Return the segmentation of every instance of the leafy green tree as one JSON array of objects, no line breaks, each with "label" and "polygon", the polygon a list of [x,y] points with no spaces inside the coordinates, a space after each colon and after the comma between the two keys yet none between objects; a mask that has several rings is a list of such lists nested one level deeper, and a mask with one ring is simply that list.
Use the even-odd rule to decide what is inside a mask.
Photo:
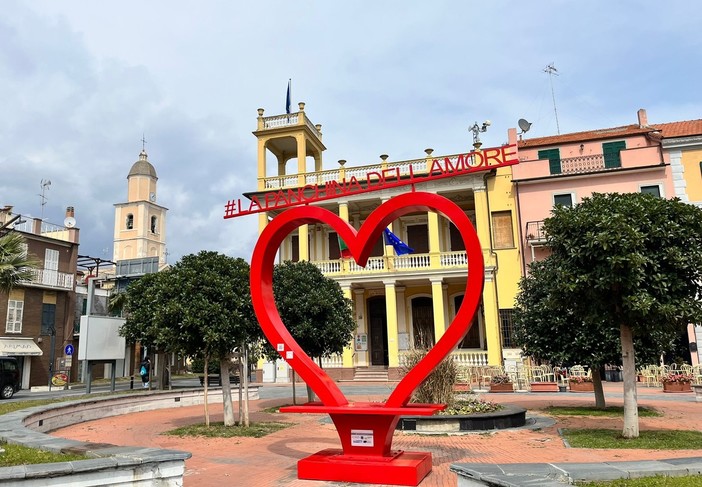
[{"label": "leafy green tree", "polygon": [[29,258],[24,246],[25,240],[21,233],[9,232],[0,236],[0,291],[7,292],[11,290],[21,282],[31,280],[33,276],[32,269],[37,266],[37,262],[33,259]]},{"label": "leafy green tree", "polygon": [[[702,210],[674,199],[667,200],[639,193],[615,194],[596,194],[572,208],[557,206],[543,225],[552,253],[543,269],[542,278],[554,280],[553,286],[546,290],[550,300],[559,303],[552,318],[563,326],[583,326],[586,332],[598,332],[605,323],[619,330],[624,384],[624,423],[622,435],[626,438],[639,437],[636,386],[634,337],[649,337],[656,345],[681,331],[688,323],[702,321],[702,304],[698,299],[702,290]],[[532,303],[523,300],[521,307],[528,312]],[[562,316],[564,312],[572,313],[572,317]]]},{"label": "leafy green tree", "polygon": [[[561,366],[568,366],[578,364],[587,365],[592,372],[596,407],[604,408],[606,404],[600,373],[601,366],[621,364],[621,344],[618,326],[608,321],[585,323],[561,297],[561,290],[566,284],[561,280],[565,278],[560,271],[556,257],[551,256],[543,260],[530,264],[528,275],[521,280],[515,308],[515,341],[523,350],[525,355]],[[635,337],[638,361],[655,362],[663,351],[671,345],[673,338],[660,333]]]},{"label": "leafy green tree", "polygon": [[[278,311],[284,324],[303,350],[312,358],[318,358],[321,367],[321,358],[342,353],[352,340],[356,327],[352,314],[351,300],[344,297],[342,289],[336,281],[325,277],[315,265],[306,261],[286,262],[275,266],[273,274],[273,291]],[[276,356],[275,352],[270,348],[269,355]],[[308,395],[312,400],[312,393],[308,387]]]},{"label": "leafy green tree", "polygon": [[[249,343],[259,341],[261,334],[254,316],[249,287],[249,265],[242,259],[236,259],[212,251],[201,251],[184,257],[168,270],[154,274],[149,274],[128,286],[126,304],[128,316],[121,332],[130,342],[140,341],[156,348],[203,359],[207,370],[209,360],[219,360],[221,372],[225,425],[231,426],[235,424],[229,376],[232,354],[238,349],[240,353],[244,352]],[[205,407],[206,423],[210,424],[207,402],[208,383],[205,379]],[[248,423],[247,392],[245,394],[243,423]],[[242,374],[242,385],[246,388],[246,374]]]},{"label": "leafy green tree", "polygon": [[[210,359],[218,360],[220,365],[224,406],[225,425],[233,426],[234,422],[229,374],[233,352],[237,349],[240,355],[246,355],[249,343],[258,341],[262,335],[253,311],[249,283],[249,265],[242,258],[232,258],[213,251],[203,251],[183,257],[172,269],[173,286],[177,287],[178,293],[173,304],[179,311],[179,320],[171,322],[177,331],[174,346],[187,356],[199,356],[205,359],[205,370]],[[245,406],[243,422],[248,425],[247,390],[244,392]],[[248,372],[241,376],[242,385],[246,388]]]}]

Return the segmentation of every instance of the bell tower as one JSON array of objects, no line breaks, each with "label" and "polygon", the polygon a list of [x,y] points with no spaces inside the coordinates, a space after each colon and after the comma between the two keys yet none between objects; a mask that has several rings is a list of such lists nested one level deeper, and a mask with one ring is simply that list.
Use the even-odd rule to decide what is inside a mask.
[{"label": "bell tower", "polygon": [[[258,108],[257,129],[254,133],[258,140],[258,191],[266,191],[302,187],[309,182],[308,177],[307,157],[313,158],[314,164],[314,172],[322,171],[322,152],[327,149],[322,142],[321,124],[313,125],[304,111],[305,103],[299,102],[299,112],[264,117],[264,109]],[[308,235],[308,225],[298,227],[300,260],[309,260]],[[275,174],[267,174],[267,153],[271,153],[276,158],[277,168]],[[259,213],[259,232],[263,230],[268,221],[268,213]]]},{"label": "bell tower", "polygon": [[132,166],[127,177],[127,202],[115,204],[114,239],[113,261],[117,261],[149,257],[159,257],[159,267],[166,264],[166,213],[168,209],[157,204],[157,177],[155,169],[148,159],[147,152],[143,148],[138,159]]}]

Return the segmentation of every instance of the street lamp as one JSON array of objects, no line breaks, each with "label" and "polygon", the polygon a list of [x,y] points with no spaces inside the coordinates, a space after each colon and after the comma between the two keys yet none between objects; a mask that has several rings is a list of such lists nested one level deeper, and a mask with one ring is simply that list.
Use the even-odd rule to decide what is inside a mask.
[{"label": "street lamp", "polygon": [[487,131],[487,129],[491,124],[490,120],[485,120],[480,127],[476,121],[469,129],[473,134],[473,144],[476,150],[480,148],[482,144],[480,140],[479,134]]}]

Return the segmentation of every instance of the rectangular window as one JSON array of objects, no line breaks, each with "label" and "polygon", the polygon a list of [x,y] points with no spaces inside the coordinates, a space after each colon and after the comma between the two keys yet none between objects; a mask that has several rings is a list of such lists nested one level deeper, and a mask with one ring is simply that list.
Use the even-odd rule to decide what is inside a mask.
[{"label": "rectangular window", "polygon": [[573,195],[570,193],[566,193],[564,194],[556,194],[553,196],[554,206],[560,205],[569,207],[573,207]]},{"label": "rectangular window", "polygon": [[626,145],[625,141],[616,141],[618,142],[603,143],[603,151],[605,168],[614,168],[621,167],[621,158],[620,154],[621,150],[625,149]]},{"label": "rectangular window", "polygon": [[465,251],[465,244],[461,236],[459,231],[455,225],[450,221],[450,251]]},{"label": "rectangular window", "polygon": [[6,333],[21,333],[22,329],[23,305],[23,301],[13,300],[8,300],[8,309],[6,325]]},{"label": "rectangular window", "polygon": [[538,151],[538,159],[542,160],[546,159],[549,160],[549,164],[550,174],[561,174],[561,166],[560,153],[558,148],[555,149],[551,149],[543,150]]},{"label": "rectangular window", "polygon": [[505,348],[515,348],[516,344],[513,337],[514,334],[513,319],[514,312],[513,309],[499,309],[499,317],[501,330],[502,340],[502,346]]},{"label": "rectangular window", "polygon": [[649,194],[653,195],[657,197],[661,197],[661,190],[660,185],[655,184],[657,185],[649,185],[641,186],[640,188],[640,192],[645,194]]},{"label": "rectangular window", "polygon": [[407,245],[414,250],[414,253],[429,253],[429,248],[428,225],[426,224],[407,225]]},{"label": "rectangular window", "polygon": [[41,335],[51,335],[55,333],[55,316],[56,304],[48,304],[44,303],[42,307]]},{"label": "rectangular window", "polygon": [[497,249],[514,248],[514,243],[511,211],[492,212],[493,240],[493,247]]},{"label": "rectangular window", "polygon": [[57,286],[58,282],[59,251],[51,249],[45,249],[44,268],[42,279],[42,284]]},{"label": "rectangular window", "polygon": [[338,234],[335,232],[328,234],[328,260],[335,260],[341,258],[339,239]]},{"label": "rectangular window", "polygon": [[299,257],[299,237],[296,235],[292,236],[291,237],[291,258],[290,260],[294,262],[298,262],[300,260]]}]

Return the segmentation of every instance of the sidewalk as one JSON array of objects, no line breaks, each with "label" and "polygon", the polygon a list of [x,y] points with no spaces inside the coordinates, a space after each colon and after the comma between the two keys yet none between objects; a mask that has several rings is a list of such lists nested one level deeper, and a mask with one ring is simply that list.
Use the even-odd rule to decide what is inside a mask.
[{"label": "sidewalk", "polygon": [[[289,398],[251,401],[252,421],[286,421],[296,425],[259,439],[249,438],[216,439],[171,437],[160,434],[179,426],[204,422],[202,406],[137,413],[85,423],[54,431],[52,435],[79,440],[130,446],[146,446],[189,451],[194,456],[186,462],[185,487],[226,485],[266,487],[322,487],[343,485],[336,483],[297,480],[296,461],[321,449],[340,446],[335,429],[324,415],[294,414],[269,414],[260,411],[266,408],[289,403]],[[702,450],[591,450],[566,448],[556,429],[564,427],[621,428],[622,419],[572,417],[540,430],[519,429],[451,436],[424,436],[397,431],[393,444],[394,449],[425,451],[433,454],[433,472],[422,481],[421,487],[455,487],[457,482],[456,475],[448,470],[452,463],[537,463],[592,462],[650,460],[702,456]],[[694,394],[665,394],[659,389],[639,387],[639,405],[653,407],[665,414],[659,418],[640,418],[641,429],[679,429],[702,430],[702,403],[695,403]],[[556,405],[594,405],[593,393],[515,393],[511,394],[484,394],[485,398],[496,402],[520,405],[537,414],[533,409]],[[608,405],[622,405],[622,386],[621,382],[604,384]],[[222,421],[222,404],[210,405],[211,421]],[[384,399],[364,394],[353,399],[364,401]]]}]

